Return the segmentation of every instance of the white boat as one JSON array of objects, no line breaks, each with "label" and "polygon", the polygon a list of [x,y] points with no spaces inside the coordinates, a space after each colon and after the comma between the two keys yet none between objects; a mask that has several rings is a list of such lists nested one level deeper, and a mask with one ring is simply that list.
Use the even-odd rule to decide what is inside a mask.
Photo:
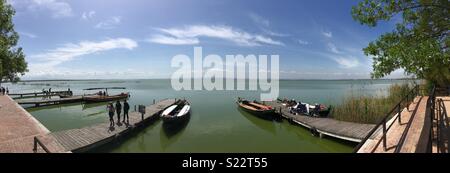
[{"label": "white boat", "polygon": [[182,100],[164,110],[161,115],[163,122],[172,122],[179,121],[185,119],[185,117],[189,116],[190,110],[190,105],[187,101],[183,100]]}]

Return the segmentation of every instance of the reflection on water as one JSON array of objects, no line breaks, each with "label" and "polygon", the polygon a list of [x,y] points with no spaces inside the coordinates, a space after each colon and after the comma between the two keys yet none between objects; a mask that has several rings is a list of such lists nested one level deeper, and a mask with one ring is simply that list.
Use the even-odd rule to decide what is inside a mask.
[{"label": "reflection on water", "polygon": [[168,123],[162,123],[162,130],[160,130],[160,144],[163,150],[167,150],[165,149],[171,146],[170,145],[176,142],[183,133],[189,123],[191,116],[190,118],[190,114],[188,115],[186,115],[185,119],[180,120],[180,121]]},{"label": "reflection on water", "polygon": [[[183,124],[173,127],[167,126],[159,120],[117,142],[107,146],[94,152],[351,152],[355,144],[327,138],[313,137],[309,131],[299,126],[291,124],[284,120],[266,120],[238,109],[235,102],[237,97],[243,97],[251,100],[259,98],[260,91],[174,91],[171,87],[170,80],[101,80],[97,81],[71,81],[39,82],[47,85],[31,85],[32,81],[23,85],[4,84],[13,92],[27,92],[40,91],[44,88],[50,87],[54,90],[66,90],[69,86],[76,96],[84,93],[83,88],[110,87],[126,87],[128,91],[133,93],[129,101],[131,111],[135,105],[150,105],[154,99],[159,100],[166,98],[185,98],[190,101],[192,108],[191,117]],[[376,94],[384,92],[391,84],[405,82],[397,80],[359,80],[325,81],[303,80],[294,81],[286,80],[280,82],[280,97],[294,98],[311,103],[336,104],[353,90],[357,91],[362,94]],[[89,126],[108,121],[106,106],[107,102],[101,103],[86,104],[76,103],[27,109],[35,117],[47,127],[52,132]]]},{"label": "reflection on water", "polygon": [[263,117],[259,116],[253,115],[245,111],[238,107],[237,110],[248,120],[253,124],[262,129],[274,135],[276,134],[275,123],[280,121],[276,121],[272,118]]}]

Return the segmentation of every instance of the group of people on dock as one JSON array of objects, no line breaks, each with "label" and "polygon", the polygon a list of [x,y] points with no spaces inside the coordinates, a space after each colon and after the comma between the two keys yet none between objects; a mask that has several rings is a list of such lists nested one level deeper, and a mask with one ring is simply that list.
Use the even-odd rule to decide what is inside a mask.
[{"label": "group of people on dock", "polygon": [[9,93],[9,88],[0,87],[0,94],[4,95],[8,95]]},{"label": "group of people on dock", "polygon": [[[120,125],[121,116],[122,108],[122,104],[119,102],[121,101],[117,101],[116,100],[115,107],[111,101],[107,106],[108,113],[110,121],[110,127],[114,127],[115,126],[114,117],[115,112],[117,115],[117,125]],[[129,123],[129,116],[128,114],[130,106],[129,105],[127,101],[128,100],[124,100],[123,105],[123,119],[122,123],[130,124]]]},{"label": "group of people on dock", "polygon": [[108,96],[107,92],[105,91],[99,91],[97,94],[100,96]]}]

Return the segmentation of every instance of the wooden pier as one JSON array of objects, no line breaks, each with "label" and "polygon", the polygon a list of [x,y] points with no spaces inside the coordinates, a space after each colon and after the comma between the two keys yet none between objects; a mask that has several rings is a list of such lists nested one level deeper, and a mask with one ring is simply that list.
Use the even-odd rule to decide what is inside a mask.
[{"label": "wooden pier", "polygon": [[[141,113],[137,112],[129,112],[129,125],[123,124],[119,126],[116,124],[114,128],[110,127],[108,122],[86,127],[77,129],[73,129],[49,133],[36,137],[40,140],[45,140],[56,141],[56,144],[64,148],[64,152],[86,152],[103,145],[113,141],[128,134],[133,131],[141,128],[138,127],[143,127],[147,124],[159,118],[159,114],[166,108],[172,105],[176,102],[176,99],[167,99],[155,103],[155,104],[146,107],[143,118]],[[49,150],[49,152],[62,152],[60,151],[55,151]],[[48,144],[44,143],[43,145],[44,147]],[[114,116],[115,122],[116,120],[116,116]],[[106,114],[105,117],[106,120]]]},{"label": "wooden pier", "polygon": [[73,93],[72,92],[67,90],[65,91],[54,91],[46,93],[44,92],[39,92],[21,93],[13,93],[7,94],[10,96],[15,99],[26,98],[38,97],[51,96],[65,95]]},{"label": "wooden pier", "polygon": [[356,142],[360,142],[376,125],[370,124],[363,124],[348,122],[341,121],[330,118],[325,118],[313,117],[301,115],[296,115],[292,114],[286,106],[282,105],[282,103],[278,101],[273,101],[271,102],[263,102],[267,105],[269,105],[275,108],[276,112],[284,118],[292,122],[300,125],[310,130],[316,131],[321,137],[324,135],[335,138],[348,141]]},{"label": "wooden pier", "polygon": [[63,98],[51,99],[33,100],[17,100],[17,103],[21,105],[33,105],[36,107],[42,106],[59,104],[70,103],[79,102],[83,101],[83,97],[81,96],[72,96],[74,97]]}]

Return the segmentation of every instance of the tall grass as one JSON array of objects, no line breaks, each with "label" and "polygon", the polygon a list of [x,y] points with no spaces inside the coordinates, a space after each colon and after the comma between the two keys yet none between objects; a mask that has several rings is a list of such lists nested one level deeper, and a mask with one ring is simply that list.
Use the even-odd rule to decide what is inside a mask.
[{"label": "tall grass", "polygon": [[383,96],[373,96],[361,95],[357,96],[353,93],[348,97],[343,100],[340,105],[335,106],[331,113],[332,117],[339,120],[346,121],[362,123],[370,123],[374,124],[381,120],[402,98],[404,98],[413,87],[407,84],[393,84],[388,88],[387,95]]}]

